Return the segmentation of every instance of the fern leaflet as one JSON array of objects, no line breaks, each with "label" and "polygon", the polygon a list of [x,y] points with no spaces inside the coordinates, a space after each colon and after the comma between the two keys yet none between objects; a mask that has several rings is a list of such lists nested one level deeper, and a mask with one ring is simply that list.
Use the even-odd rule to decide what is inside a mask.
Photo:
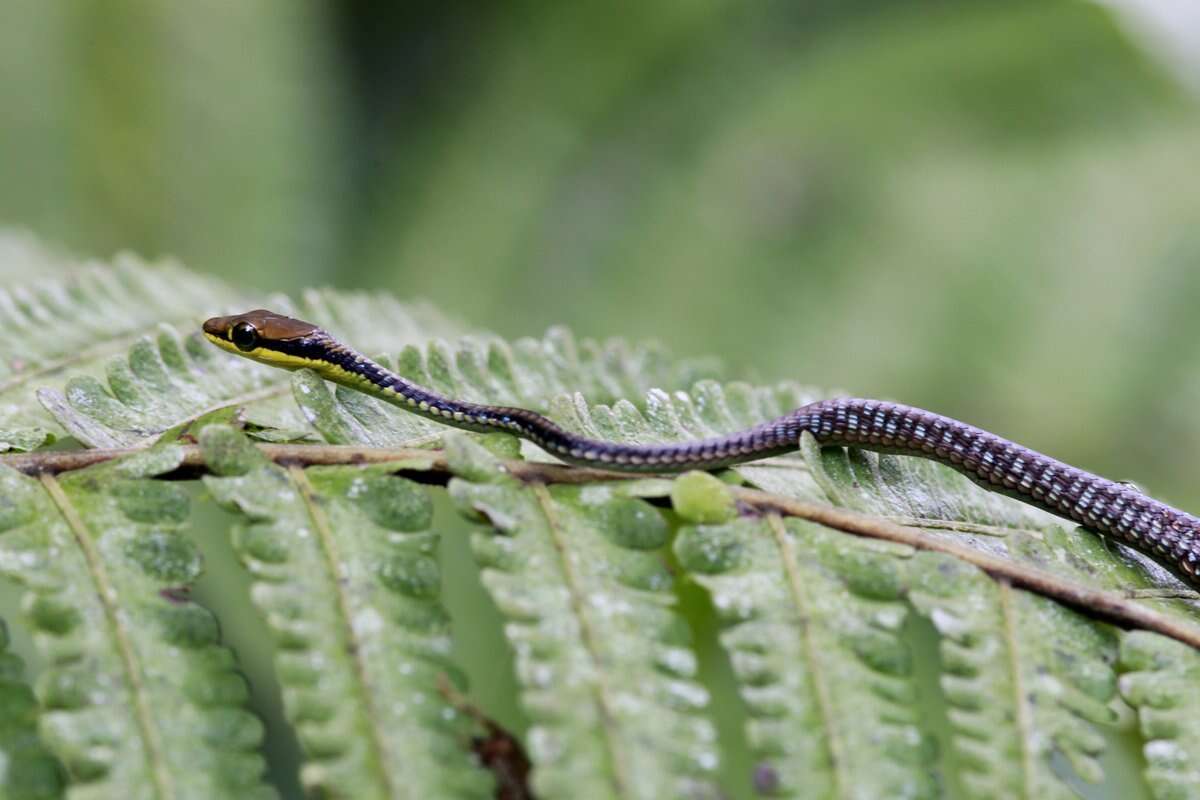
[{"label": "fern leaflet", "polygon": [[516,654],[523,703],[535,723],[527,741],[534,766],[533,789],[545,797],[686,798],[717,797],[712,777],[718,762],[714,729],[702,713],[708,697],[694,681],[696,665],[686,626],[675,610],[670,577],[654,552],[665,544],[670,530],[658,510],[607,487],[524,486],[509,478],[482,448],[459,435],[447,442],[455,473],[449,492],[466,514],[490,522],[495,534],[476,534],[471,542],[484,568],[483,583],[509,621],[504,630]]},{"label": "fern leaflet", "polygon": [[438,681],[459,675],[451,661],[448,619],[438,599],[440,580],[429,500],[421,486],[388,474],[388,468],[285,468],[267,462],[242,436],[221,425],[204,428],[200,440],[216,476],[204,480],[215,499],[243,515],[233,533],[234,546],[255,580],[251,596],[275,633],[277,670],[284,689],[285,707],[309,758],[300,775],[307,788],[335,797],[376,798],[477,797],[487,792],[492,778],[475,764],[469,748],[472,723],[439,694]]},{"label": "fern leaflet", "polygon": [[189,514],[187,498],[178,487],[151,478],[178,465],[181,452],[167,448],[72,473],[60,480],[47,475],[37,481],[0,466],[0,495],[4,500],[0,524],[0,573],[26,585],[26,612],[49,668],[38,680],[42,736],[73,778],[73,796],[199,798],[236,794],[250,798],[273,794],[261,781],[263,762],[256,750],[262,735],[262,723],[242,708],[248,692],[237,672],[230,652],[220,645],[216,622],[209,612],[186,599],[186,588],[200,571],[199,553],[180,531]]}]

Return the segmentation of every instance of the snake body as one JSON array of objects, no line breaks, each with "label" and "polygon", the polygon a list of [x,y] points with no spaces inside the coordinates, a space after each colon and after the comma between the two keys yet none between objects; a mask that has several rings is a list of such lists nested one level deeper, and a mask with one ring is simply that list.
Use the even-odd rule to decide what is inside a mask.
[{"label": "snake body", "polygon": [[1131,486],[1100,477],[963,422],[914,407],[871,399],[839,398],[818,401],[751,428],[723,436],[694,441],[662,444],[628,444],[596,440],[570,433],[542,415],[526,409],[477,404],[451,399],[408,381],[343,344],[315,325],[263,310],[207,320],[204,335],[221,348],[266,364],[290,369],[311,368],[321,376],[448,425],[477,432],[506,432],[528,439],[567,463],[621,471],[660,472],[715,469],[796,451],[802,434],[808,432],[823,446],[846,446],[931,459],[954,468],[975,482],[1071,520],[1142,551],[1192,583],[1200,583],[1200,519],[1149,497]]}]

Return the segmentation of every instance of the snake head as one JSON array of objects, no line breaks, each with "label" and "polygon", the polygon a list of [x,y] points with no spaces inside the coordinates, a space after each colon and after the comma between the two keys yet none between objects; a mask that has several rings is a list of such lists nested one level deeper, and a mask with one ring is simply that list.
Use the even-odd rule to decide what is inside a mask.
[{"label": "snake head", "polygon": [[312,324],[263,309],[257,309],[236,315],[213,317],[203,323],[203,332],[206,338],[222,349],[258,360],[273,361],[271,354],[290,343],[301,342],[321,333],[321,329]]}]

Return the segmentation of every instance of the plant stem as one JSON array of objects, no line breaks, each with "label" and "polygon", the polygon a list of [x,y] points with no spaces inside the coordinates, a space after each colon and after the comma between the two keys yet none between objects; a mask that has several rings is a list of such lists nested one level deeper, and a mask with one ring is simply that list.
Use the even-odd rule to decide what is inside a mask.
[{"label": "plant stem", "polygon": [[[992,555],[955,541],[877,517],[810,502],[799,501],[744,487],[729,487],[737,499],[754,511],[799,517],[854,535],[901,543],[917,549],[941,552],[977,567],[994,578],[1057,601],[1076,610],[1124,628],[1151,630],[1200,650],[1200,628],[1136,603],[1130,593],[1091,588],[1028,564]],[[396,462],[398,471],[428,483],[446,484],[452,476],[443,451],[407,448],[388,449],[358,446],[264,444],[257,446],[272,461],[291,466],[378,464]],[[54,474],[76,470],[138,452],[132,448],[40,452],[0,456],[0,464],[30,475]],[[518,460],[504,462],[505,469],[514,477],[527,482],[576,484],[645,478],[645,474],[634,475],[590,468]],[[185,475],[206,470],[203,454],[197,445],[182,445],[185,453],[179,470]]]}]

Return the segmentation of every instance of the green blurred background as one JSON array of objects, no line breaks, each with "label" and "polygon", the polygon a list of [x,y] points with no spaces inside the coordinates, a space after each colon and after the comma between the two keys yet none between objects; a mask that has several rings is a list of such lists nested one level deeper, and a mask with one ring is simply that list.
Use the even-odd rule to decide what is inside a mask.
[{"label": "green blurred background", "polygon": [[[290,291],[312,285],[386,289],[427,299],[471,324],[515,337],[562,321],[583,335],[660,339],[682,354],[717,354],[745,377],[785,378],[923,405],[979,424],[1111,477],[1135,480],[1169,501],[1200,511],[1196,453],[1200,431],[1200,71],[1195,62],[1200,16],[1184,2],[1140,0],[1141,15],[1082,2],[923,1],[462,3],[202,2],[8,0],[0,14],[0,220],[91,256],[128,248],[147,256],[170,255],[243,286]],[[272,766],[281,785],[293,788],[294,751],[279,720],[261,628],[248,615],[242,579],[220,541],[218,513],[202,502],[198,529],[211,558],[201,597],[218,611],[272,721]],[[478,700],[504,722],[521,729],[511,674],[495,667],[502,641],[495,613],[479,590],[456,523],[448,526],[447,593]],[[730,752],[726,784],[740,797],[749,765],[736,743],[737,704],[724,697],[717,709]],[[702,597],[683,591],[708,657],[706,678],[719,690],[726,680]]]}]

